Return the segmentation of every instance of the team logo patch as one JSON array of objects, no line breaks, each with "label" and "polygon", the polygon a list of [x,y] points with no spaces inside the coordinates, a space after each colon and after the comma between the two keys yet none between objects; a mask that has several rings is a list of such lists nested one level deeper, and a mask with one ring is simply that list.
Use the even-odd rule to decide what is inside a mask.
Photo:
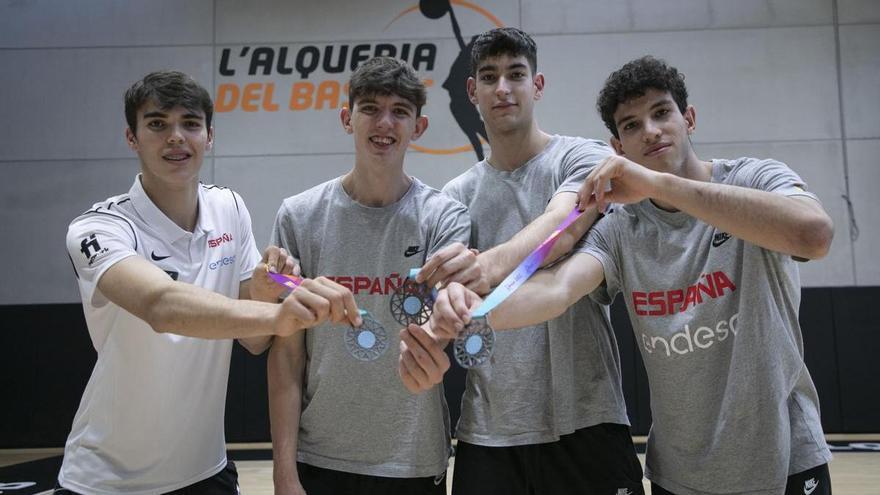
[{"label": "team logo patch", "polygon": [[90,267],[98,260],[99,256],[109,252],[109,248],[102,248],[95,233],[81,239],[81,248],[80,250],[88,261]]}]

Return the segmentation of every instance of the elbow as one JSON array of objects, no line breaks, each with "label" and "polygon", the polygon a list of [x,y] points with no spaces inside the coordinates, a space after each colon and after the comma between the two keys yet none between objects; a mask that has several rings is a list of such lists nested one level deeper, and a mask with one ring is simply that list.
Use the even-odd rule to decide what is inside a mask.
[{"label": "elbow", "polygon": [[151,309],[145,317],[145,321],[149,324],[153,331],[158,334],[171,333],[172,331],[172,327],[170,321],[170,317],[167,316],[167,312],[160,310],[153,310]]},{"label": "elbow", "polygon": [[826,256],[830,250],[834,233],[833,223],[829,216],[823,212],[821,215],[817,215],[806,222],[800,230],[797,242],[798,247],[796,255],[811,260],[820,259]]},{"label": "elbow", "polygon": [[142,319],[152,328],[154,332],[159,334],[170,333],[174,331],[174,323],[172,312],[170,306],[164,300],[163,293],[149,298],[149,300],[146,305],[147,309]]},{"label": "elbow", "polygon": [[241,339],[237,340],[251,355],[259,355],[261,354],[271,347],[273,337],[269,336],[264,337]]}]

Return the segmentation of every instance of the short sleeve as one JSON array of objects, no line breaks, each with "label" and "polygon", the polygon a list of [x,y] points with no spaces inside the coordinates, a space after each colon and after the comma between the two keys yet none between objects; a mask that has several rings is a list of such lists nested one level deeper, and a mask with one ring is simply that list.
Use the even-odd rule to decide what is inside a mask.
[{"label": "short sleeve", "polygon": [[590,172],[606,158],[614,153],[612,148],[604,142],[598,140],[578,139],[577,145],[570,147],[561,158],[562,163],[559,169],[561,174],[559,185],[553,195],[565,192],[577,192]]},{"label": "short sleeve", "polygon": [[110,213],[95,212],[78,218],[69,225],[66,241],[67,250],[76,274],[84,302],[88,301],[95,307],[102,306],[108,301],[97,293],[96,289],[101,277],[111,267],[125,258],[137,255],[137,237],[133,227],[127,219]]},{"label": "short sleeve", "polygon": [[619,264],[615,253],[619,252],[614,227],[613,214],[601,218],[596,222],[582,239],[574,246],[574,252],[589,254],[600,262],[604,271],[605,282],[591,293],[590,297],[598,303],[608,305],[612,303],[614,298],[620,290],[621,285]]},{"label": "short sleeve", "polygon": [[297,243],[294,226],[293,219],[294,212],[288,206],[289,199],[283,202],[278,211],[275,218],[270,235],[269,245],[276,246],[284,249],[294,258],[296,263],[300,265],[300,254]]},{"label": "short sleeve", "polygon": [[745,186],[769,192],[773,192],[787,196],[806,196],[818,201],[816,195],[808,191],[807,185],[802,178],[784,163],[774,160],[755,160],[740,169],[738,181],[742,182]]},{"label": "short sleeve", "polygon": [[242,261],[240,264],[240,281],[244,281],[250,279],[256,266],[262,259],[260,252],[256,244],[253,234],[251,217],[247,208],[243,200],[238,194],[233,191],[236,202],[239,206],[239,237],[242,241],[239,246],[240,252],[238,256]]},{"label": "short sleeve", "polygon": [[470,242],[471,228],[471,222],[468,210],[464,205],[447,197],[444,193],[439,193],[447,200],[447,204],[440,214],[436,224],[436,228],[431,240],[430,246],[426,256],[430,256],[439,250],[453,243],[459,242],[467,246]]}]

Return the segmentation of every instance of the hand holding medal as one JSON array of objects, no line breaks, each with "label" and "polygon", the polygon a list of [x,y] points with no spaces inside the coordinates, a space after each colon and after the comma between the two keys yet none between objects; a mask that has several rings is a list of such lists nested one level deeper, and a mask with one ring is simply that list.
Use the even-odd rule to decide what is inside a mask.
[{"label": "hand holding medal", "polygon": [[[356,359],[363,361],[371,361],[379,358],[388,349],[388,342],[387,333],[380,323],[376,320],[366,310],[357,310],[363,324],[356,326],[349,326],[344,335],[344,344],[350,355]],[[290,274],[279,274],[267,270],[267,274],[271,280],[293,292],[304,283],[306,279]]]},{"label": "hand holding medal", "polygon": [[494,349],[495,335],[486,318],[487,314],[506,299],[530,277],[541,265],[550,253],[561,233],[583,213],[575,208],[552,233],[509,274],[482,302],[473,312],[470,320],[465,326],[463,330],[456,338],[454,345],[454,355],[458,363],[465,368],[469,368],[485,364],[491,356]]}]

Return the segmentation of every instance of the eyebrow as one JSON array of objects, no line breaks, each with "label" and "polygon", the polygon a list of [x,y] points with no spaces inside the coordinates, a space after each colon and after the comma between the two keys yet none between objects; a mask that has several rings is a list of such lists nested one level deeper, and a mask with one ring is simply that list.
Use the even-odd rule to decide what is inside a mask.
[{"label": "eyebrow", "polygon": [[144,114],[143,117],[144,119],[151,118],[167,118],[168,116],[166,113],[158,111],[152,111],[154,112],[149,112]]},{"label": "eyebrow", "polygon": [[[659,107],[666,106],[670,104],[675,104],[674,100],[671,97],[667,96],[661,100],[655,103],[650,107],[649,111],[652,111]],[[619,127],[620,126],[630,120],[634,119],[636,115],[626,115],[617,121],[615,125]]]},{"label": "eyebrow", "polygon": [[[410,102],[405,100],[406,101],[402,101],[394,102],[392,105],[393,108],[405,108],[409,110],[415,111],[416,108],[415,105]],[[369,104],[378,105],[378,100],[371,98],[365,97],[360,99],[357,103],[358,106]]]},{"label": "eyebrow", "polygon": [[[527,67],[526,63],[519,62],[515,62],[505,67],[505,70],[523,69]],[[494,71],[498,70],[498,66],[492,64],[488,64],[479,68],[477,72],[480,73],[490,71]]]},{"label": "eyebrow", "polygon": [[[168,118],[168,114],[160,111],[153,111],[144,114],[143,117],[144,119],[155,118]],[[204,120],[204,116],[200,114],[191,112],[183,115],[183,119],[192,120]]]}]

